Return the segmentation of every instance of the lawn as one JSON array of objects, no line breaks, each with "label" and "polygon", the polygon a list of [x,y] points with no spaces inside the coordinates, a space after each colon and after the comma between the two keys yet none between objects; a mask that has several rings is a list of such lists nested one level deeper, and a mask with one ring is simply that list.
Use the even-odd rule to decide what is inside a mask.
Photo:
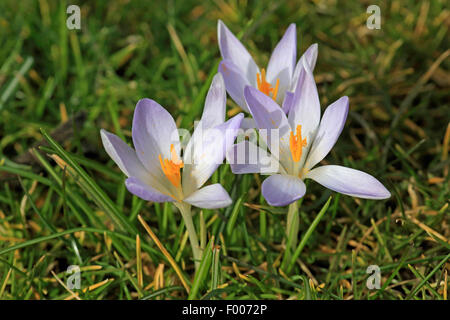
[{"label": "lawn", "polygon": [[[194,0],[110,1],[2,0],[0,10],[0,299],[337,299],[447,300],[450,251],[449,185],[450,107],[449,38],[450,12],[445,1],[348,1],[326,0],[302,1]],[[144,97],[156,100],[171,113],[179,127],[192,131],[202,112],[206,94],[221,60],[217,37],[217,20],[221,19],[244,44],[260,66],[266,66],[271,53],[290,23],[296,23],[298,58],[311,44],[318,43],[318,57],[314,73],[322,109],[345,94],[350,100],[350,110],[342,135],[322,164],[339,164],[365,171],[380,180],[391,193],[390,199],[377,201],[341,195],[307,179],[307,193],[299,202],[299,238],[289,271],[281,265],[285,258],[287,207],[271,207],[260,193],[265,177],[257,174],[234,175],[227,164],[222,164],[209,181],[222,184],[234,202],[225,209],[194,209],[193,216],[204,254],[196,273],[185,224],[177,208],[170,203],[149,203],[126,191],[125,177],[103,148],[99,130],[103,128],[118,135],[131,145],[131,126],[135,104]],[[70,3],[81,7],[81,30],[69,30],[66,25]],[[373,3],[381,8],[381,29],[368,29],[366,8]],[[69,288],[75,274],[67,272],[69,266],[78,266],[80,288]],[[237,114],[241,109],[227,96],[227,119]],[[381,275],[379,290],[370,285],[377,274]],[[367,270],[373,264],[378,272]]]}]

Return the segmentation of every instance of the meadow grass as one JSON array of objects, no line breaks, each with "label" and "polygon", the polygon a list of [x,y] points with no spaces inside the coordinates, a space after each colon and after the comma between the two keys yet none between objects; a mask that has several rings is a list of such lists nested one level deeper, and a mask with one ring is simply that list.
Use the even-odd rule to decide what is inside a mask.
[{"label": "meadow grass", "polygon": [[[67,30],[67,2],[47,0],[0,1],[0,299],[406,299],[447,299],[450,244],[449,193],[449,39],[448,31],[450,12],[444,1],[380,1],[382,18],[380,31],[366,28],[368,1],[178,1],[70,1],[82,8],[82,30]],[[325,163],[341,164],[373,174],[391,191],[393,197],[384,201],[363,200],[337,194],[313,182],[307,184],[307,193],[300,204],[300,236],[294,257],[289,262],[290,273],[279,267],[284,256],[286,208],[269,207],[260,193],[263,175],[233,175],[228,165],[222,165],[210,180],[223,184],[233,198],[233,206],[218,210],[196,210],[194,218],[205,254],[195,275],[192,255],[181,214],[170,204],[150,204],[128,193],[123,182],[125,178],[101,146],[99,128],[108,129],[131,143],[131,119],[136,102],[143,97],[153,98],[169,110],[180,127],[192,130],[194,121],[200,117],[206,93],[220,60],[216,26],[220,18],[242,39],[261,67],[267,64],[270,53],[290,22],[296,23],[299,53],[317,42],[320,48],[315,72],[322,108],[346,94],[350,99],[350,111],[343,133]],[[381,273],[381,290],[369,290],[366,285],[368,265],[379,265]],[[70,290],[66,285],[68,265],[81,267],[81,290]],[[228,98],[228,117],[237,113],[237,106]]]}]

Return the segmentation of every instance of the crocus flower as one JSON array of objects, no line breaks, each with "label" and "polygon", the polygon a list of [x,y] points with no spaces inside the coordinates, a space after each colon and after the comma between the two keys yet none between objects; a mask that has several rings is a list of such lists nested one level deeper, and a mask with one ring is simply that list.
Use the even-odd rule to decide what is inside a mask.
[{"label": "crocus flower", "polygon": [[[213,184],[202,187],[223,161],[226,149],[231,147],[244,114],[240,114],[225,122],[226,92],[222,76],[218,73],[214,78],[206,99],[204,110],[200,121],[187,145],[183,156],[180,155],[180,145],[179,136],[175,122],[171,115],[161,106],[156,102],[150,99],[143,99],[138,102],[134,114],[132,128],[132,138],[135,150],[130,147],[117,136],[101,129],[101,136],[105,150],[127,177],[125,184],[129,192],[147,201],[185,203],[202,208],[212,209],[225,207],[231,204],[231,200],[225,189],[219,184]],[[208,132],[214,133],[214,136],[208,136]]]},{"label": "crocus flower", "polygon": [[223,161],[227,149],[232,145],[243,117],[242,113],[225,122],[226,91],[222,76],[218,73],[214,78],[206,98],[204,109],[201,118],[181,157],[179,134],[174,120],[170,114],[156,102],[150,99],[143,99],[138,102],[134,114],[132,128],[132,137],[135,150],[130,147],[117,136],[101,129],[102,142],[106,151],[128,178],[125,182],[127,189],[133,194],[147,201],[160,202],[173,202],[182,215],[190,241],[196,269],[198,269],[202,254],[192,217],[191,206],[212,209],[226,207],[232,202],[226,190],[219,184],[213,184],[203,187],[205,183]]},{"label": "crocus flower", "polygon": [[[344,126],[348,111],[348,97],[342,97],[330,105],[325,111],[321,120],[320,115],[321,111],[317,89],[312,73],[307,63],[303,62],[303,69],[300,75],[293,99],[293,104],[287,116],[272,99],[255,88],[249,86],[245,87],[244,94],[249,110],[255,120],[257,128],[266,130],[267,134],[266,143],[271,152],[272,161],[278,161],[278,170],[265,179],[262,185],[262,194],[270,205],[277,206],[283,206],[294,202],[302,197],[307,192],[303,180],[310,178],[328,188],[340,193],[356,197],[371,199],[384,199],[390,197],[390,192],[374,177],[361,171],[337,165],[326,165],[312,168],[317,164],[327,155],[336,142]],[[239,163],[230,159],[232,173],[259,173],[264,171],[262,158],[266,153],[258,146],[256,154],[245,154],[245,160],[255,156],[255,163]],[[249,146],[250,141],[243,141],[233,146],[229,151],[229,158],[236,158],[236,153],[240,150],[255,150],[254,146]],[[279,140],[272,141],[276,133]]]},{"label": "crocus flower", "polygon": [[296,34],[296,24],[291,24],[275,48],[272,53],[267,68],[267,72],[264,68],[260,70],[252,57],[241,42],[232,33],[220,19],[218,22],[218,39],[221,55],[223,59],[219,66],[219,71],[223,75],[228,93],[232,98],[244,111],[249,112],[244,97],[244,87],[249,86],[256,88],[263,93],[269,96],[281,106],[286,114],[289,110],[293,95],[302,66],[305,59],[312,71],[315,67],[317,56],[317,44],[311,45],[299,60],[296,66],[297,43]]}]

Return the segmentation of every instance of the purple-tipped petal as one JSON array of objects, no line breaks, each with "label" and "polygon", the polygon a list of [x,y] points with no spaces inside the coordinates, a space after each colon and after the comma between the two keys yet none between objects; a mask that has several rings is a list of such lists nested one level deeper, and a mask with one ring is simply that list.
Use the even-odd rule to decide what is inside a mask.
[{"label": "purple-tipped petal", "polygon": [[100,132],[103,145],[106,151],[127,177],[134,176],[144,176],[144,177],[148,175],[145,169],[140,161],[137,157],[136,152],[117,136],[102,129]]},{"label": "purple-tipped petal", "polygon": [[189,194],[202,186],[210,177],[223,161],[227,151],[233,144],[239,129],[243,116],[242,112],[226,122],[216,127],[199,131],[199,125],[193,135],[186,148],[184,156],[184,165],[182,181],[183,181],[183,190],[184,194]]},{"label": "purple-tipped petal", "polygon": [[246,130],[250,129],[254,129],[256,128],[256,124],[253,118],[247,117],[243,119],[241,123],[241,129]]},{"label": "purple-tipped petal", "polygon": [[306,191],[306,187],[302,180],[298,177],[287,175],[275,174],[265,179],[262,185],[262,193],[264,197],[269,204],[273,206],[284,206],[289,204],[299,199],[304,195]]},{"label": "purple-tipped petal", "polygon": [[297,87],[295,91],[293,100],[288,116],[290,127],[295,128],[299,125],[301,125],[301,134],[304,139],[306,137],[307,145],[303,150],[302,157],[299,164],[302,165],[309,150],[318,128],[320,120],[320,114],[321,114],[319,97],[315,81],[312,73],[307,63],[303,60],[303,68],[300,74]]},{"label": "purple-tipped petal", "polygon": [[287,91],[286,90],[285,96],[283,102],[282,109],[285,114],[289,114],[289,111],[292,105],[294,96],[294,93]]},{"label": "purple-tipped petal", "polygon": [[135,177],[130,177],[124,182],[129,192],[147,201],[158,202],[170,202],[174,200],[172,197],[163,194],[147,184],[146,184],[139,179]]},{"label": "purple-tipped petal", "polygon": [[303,67],[303,59],[307,61],[312,72],[313,72],[316,64],[318,52],[318,46],[317,44],[313,44],[308,48],[299,60],[295,68],[291,82],[291,86],[290,89],[291,91],[295,91],[300,73]]},{"label": "purple-tipped petal", "polygon": [[391,196],[390,192],[374,177],[364,172],[346,167],[334,165],[329,165],[316,168],[307,173],[306,178],[310,178],[314,180],[325,187],[340,193],[356,197],[370,199],[386,199]]},{"label": "purple-tipped petal", "polygon": [[160,154],[162,158],[171,159],[171,153],[170,150],[173,143],[178,155],[180,152],[179,137],[176,125],[172,117],[167,110],[166,110],[156,102],[150,99],[141,99],[136,106],[133,119],[132,134],[133,141],[136,151],[138,157],[148,171],[153,172],[158,172],[162,173],[159,158]]},{"label": "purple-tipped petal", "polygon": [[335,144],[344,127],[348,112],[349,100],[345,95],[333,103],[326,109],[321,120],[317,134],[313,142],[305,163],[305,168],[309,170],[322,160],[329,152]]},{"label": "purple-tipped petal", "polygon": [[254,87],[246,86],[244,90],[244,96],[250,112],[256,124],[259,129],[281,129],[280,137],[290,134],[290,127],[286,116],[278,104],[271,98]]},{"label": "purple-tipped petal", "polygon": [[223,59],[232,61],[238,68],[245,78],[254,86],[256,85],[256,75],[259,71],[258,67],[253,59],[246,49],[242,44],[234,35],[225,25],[220,19],[218,22],[218,39],[220,51]]},{"label": "purple-tipped petal", "polygon": [[204,109],[202,114],[201,121],[203,128],[211,128],[220,124],[225,121],[226,95],[225,83],[222,75],[219,73],[214,76],[205,101]]},{"label": "purple-tipped petal", "polygon": [[281,103],[283,100],[285,92],[290,88],[291,80],[294,70],[296,58],[297,45],[296,28],[296,24],[291,24],[273,51],[268,64],[267,71],[267,81],[274,86],[279,78],[279,86],[277,98],[277,102]]},{"label": "purple-tipped petal", "polygon": [[213,209],[221,208],[229,206],[232,202],[232,201],[226,190],[219,184],[213,184],[202,188],[193,193],[189,196],[183,200],[183,201],[200,208]]},{"label": "purple-tipped petal", "polygon": [[255,121],[257,126],[260,130],[261,137],[265,140],[273,156],[280,160],[281,163],[288,172],[292,162],[289,149],[289,135],[291,130],[286,116],[283,111],[275,101],[271,98],[255,88],[248,86],[244,89],[244,95],[249,109]]},{"label": "purple-tipped petal", "polygon": [[230,164],[231,169],[234,174],[256,173],[267,174],[271,174],[279,172],[280,166],[277,160],[271,156],[268,150],[264,150],[248,140],[244,140],[234,145],[227,151],[227,159]]},{"label": "purple-tipped petal", "polygon": [[249,112],[244,98],[244,87],[251,84],[250,83],[232,61],[228,60],[224,60],[220,63],[218,71],[222,74],[225,84],[227,91],[231,97],[244,111]]}]

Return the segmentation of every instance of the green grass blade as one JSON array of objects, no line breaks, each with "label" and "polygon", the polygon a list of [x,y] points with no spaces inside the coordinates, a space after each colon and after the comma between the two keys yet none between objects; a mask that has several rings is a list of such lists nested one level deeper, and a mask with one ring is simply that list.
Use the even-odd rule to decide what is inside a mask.
[{"label": "green grass blade", "polygon": [[202,259],[200,263],[199,267],[195,275],[188,298],[188,300],[192,300],[197,298],[200,288],[205,284],[210,268],[212,261],[213,253],[214,237],[212,237],[208,243],[204,251],[203,252]]},{"label": "green grass blade", "polygon": [[128,221],[126,217],[119,211],[115,204],[106,194],[94,181],[60,145],[49,135],[42,129],[42,133],[47,141],[54,149],[59,156],[73,169],[77,176],[73,177],[78,184],[83,188],[88,195],[92,197],[99,207],[105,211],[119,229],[133,234],[137,233],[136,227]]},{"label": "green grass blade", "polygon": [[326,212],[329,206],[332,197],[330,196],[329,198],[316,217],[313,222],[310,226],[297,247],[291,259],[287,269],[287,273],[289,274],[294,266],[295,262],[300,255],[309,238]]}]

